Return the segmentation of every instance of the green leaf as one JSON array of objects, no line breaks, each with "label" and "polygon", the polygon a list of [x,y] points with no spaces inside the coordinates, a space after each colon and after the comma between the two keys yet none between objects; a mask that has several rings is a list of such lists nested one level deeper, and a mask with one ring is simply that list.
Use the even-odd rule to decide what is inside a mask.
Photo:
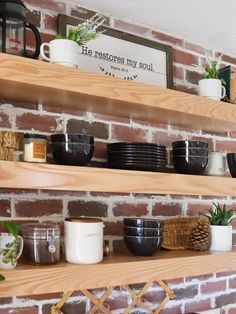
[{"label": "green leaf", "polygon": [[1,224],[7,229],[9,233],[11,233],[16,239],[18,236],[19,231],[20,227],[20,224],[19,224],[12,222],[2,222]]},{"label": "green leaf", "polygon": [[227,211],[225,203],[222,208],[219,203],[214,203],[213,201],[213,208],[209,209],[207,214],[200,213],[200,215],[202,215],[208,218],[208,219],[212,226],[213,225],[229,225],[236,217],[232,218],[234,214],[233,208],[228,210]]},{"label": "green leaf", "polygon": [[5,278],[1,273],[0,275],[0,281],[4,281],[5,279]]}]

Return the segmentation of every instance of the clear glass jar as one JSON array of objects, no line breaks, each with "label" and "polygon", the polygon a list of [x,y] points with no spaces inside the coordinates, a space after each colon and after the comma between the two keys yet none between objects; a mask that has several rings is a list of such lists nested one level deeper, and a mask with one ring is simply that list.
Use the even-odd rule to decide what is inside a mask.
[{"label": "clear glass jar", "polygon": [[31,264],[40,264],[45,265],[58,263],[60,260],[60,226],[57,224],[35,223],[25,223],[27,224],[22,224],[21,228],[20,233],[24,240],[23,257],[25,261]]},{"label": "clear glass jar", "polygon": [[24,134],[24,143],[23,156],[23,160],[27,162],[35,162],[42,163],[46,162],[46,154],[47,142],[47,138],[45,135],[39,134],[30,134],[26,133],[28,134]]}]

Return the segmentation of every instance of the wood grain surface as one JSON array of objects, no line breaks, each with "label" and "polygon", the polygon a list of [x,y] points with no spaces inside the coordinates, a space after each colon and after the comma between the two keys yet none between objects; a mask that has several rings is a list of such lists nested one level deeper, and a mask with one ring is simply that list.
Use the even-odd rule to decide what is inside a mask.
[{"label": "wood grain surface", "polygon": [[95,73],[82,71],[79,69],[73,69],[44,62],[0,53],[0,97],[5,99],[45,104],[54,105],[63,109],[72,108],[76,108],[77,110],[88,111],[122,117],[129,117],[154,122],[161,122],[219,132],[236,130],[236,109],[235,105],[216,101],[206,98],[172,90],[121,79],[108,77]]},{"label": "wood grain surface", "polygon": [[[188,250],[168,251],[164,250],[159,252],[153,257],[135,257],[130,254],[122,255],[110,255],[106,257],[102,263],[91,265],[78,265],[66,263],[61,263],[57,265],[43,266],[18,265],[14,270],[1,270],[1,273],[6,277],[6,281],[0,283],[0,297],[31,295],[35,294],[55,292],[82,289],[86,289],[146,282],[153,280],[154,282],[157,278],[162,280],[192,276],[196,276],[211,273],[231,271],[236,271],[236,249],[228,252],[196,252]],[[119,276],[116,275],[119,270]]]},{"label": "wood grain surface", "polygon": [[236,179],[225,177],[199,176],[195,175],[184,175],[180,174],[125,170],[121,170],[105,168],[65,166],[50,164],[42,164],[22,162],[0,161],[0,188],[7,188],[38,189],[61,190],[90,191],[97,192],[108,192],[162,194],[193,195],[226,196],[236,196]]}]

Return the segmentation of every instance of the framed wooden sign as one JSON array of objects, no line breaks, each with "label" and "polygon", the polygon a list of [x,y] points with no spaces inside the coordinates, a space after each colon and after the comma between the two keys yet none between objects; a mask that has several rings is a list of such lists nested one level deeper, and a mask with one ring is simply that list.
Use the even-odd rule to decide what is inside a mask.
[{"label": "framed wooden sign", "polygon": [[[172,47],[170,46],[127,33],[110,28],[111,27],[102,26],[99,30],[105,31],[96,39],[89,42],[84,46],[81,47],[78,58],[79,68],[90,71],[101,73],[108,76],[119,77],[128,80],[135,80],[152,85],[156,85],[162,87],[173,88],[172,57]],[[60,14],[58,16],[58,33],[64,36],[66,36],[70,28],[74,27],[85,20]]]}]

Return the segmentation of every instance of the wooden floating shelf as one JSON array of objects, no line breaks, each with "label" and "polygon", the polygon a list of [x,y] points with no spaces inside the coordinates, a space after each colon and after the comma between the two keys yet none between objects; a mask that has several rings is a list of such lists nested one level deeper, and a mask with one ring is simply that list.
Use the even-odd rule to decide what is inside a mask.
[{"label": "wooden floating shelf", "polygon": [[126,117],[154,122],[168,123],[183,126],[218,132],[232,131],[236,129],[236,106],[234,105],[168,89],[161,88],[137,82],[108,77],[98,74],[59,66],[40,61],[0,53],[0,98],[18,101],[46,104],[54,106],[61,107],[62,110],[72,108],[79,110],[111,115],[113,116]]},{"label": "wooden floating shelf", "polygon": [[96,192],[129,193],[164,194],[191,195],[228,196],[236,196],[236,179],[232,178],[222,177],[200,176],[153,172],[120,170],[116,169],[102,168],[65,166],[50,164],[42,164],[22,162],[0,161],[0,188],[32,189],[90,191]]},{"label": "wooden floating shelf", "polygon": [[[1,297],[30,295],[44,293],[50,293],[62,291],[97,288],[111,286],[117,286],[125,284],[132,284],[146,282],[158,279],[164,280],[219,272],[236,271],[236,248],[228,252],[196,252],[188,250],[169,251],[163,250],[153,257],[135,257],[130,254],[119,255],[111,254],[100,264],[88,265],[77,265],[65,263],[61,263],[57,265],[45,266],[39,266],[19,265],[13,270],[1,270],[1,273],[6,277],[6,281],[0,283],[0,293]],[[119,276],[117,276],[117,270],[119,270]]]}]

